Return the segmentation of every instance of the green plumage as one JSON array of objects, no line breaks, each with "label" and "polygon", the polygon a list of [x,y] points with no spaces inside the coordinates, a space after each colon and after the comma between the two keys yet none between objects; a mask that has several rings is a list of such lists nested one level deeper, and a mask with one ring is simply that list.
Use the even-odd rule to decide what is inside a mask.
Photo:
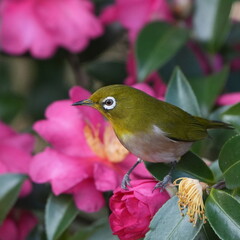
[{"label": "green plumage", "polygon": [[[214,128],[231,128],[227,123],[213,121],[190,115],[190,114],[175,106],[166,102],[158,100],[139,90],[123,85],[111,85],[100,89],[91,96],[91,100],[100,104],[96,108],[103,113],[103,115],[111,121],[118,136],[121,138],[121,134],[125,134],[127,132],[132,134],[144,131],[149,132],[153,125],[158,126],[166,135],[170,139],[182,141],[193,142],[208,137],[207,129]],[[107,96],[111,96],[116,99],[117,105],[114,109],[106,110],[101,107],[101,103]]]}]

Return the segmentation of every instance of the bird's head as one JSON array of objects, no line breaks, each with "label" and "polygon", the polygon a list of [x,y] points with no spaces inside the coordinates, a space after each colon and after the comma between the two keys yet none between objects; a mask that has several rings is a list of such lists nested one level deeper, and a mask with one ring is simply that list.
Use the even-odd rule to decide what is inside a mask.
[{"label": "bird's head", "polygon": [[134,110],[138,104],[139,95],[143,94],[143,92],[128,86],[124,85],[112,85],[104,87],[99,89],[91,95],[89,99],[82,100],[77,102],[73,104],[74,106],[79,105],[83,105],[92,107],[96,109],[102,113],[107,119],[113,122],[118,119],[123,119],[130,115]]}]

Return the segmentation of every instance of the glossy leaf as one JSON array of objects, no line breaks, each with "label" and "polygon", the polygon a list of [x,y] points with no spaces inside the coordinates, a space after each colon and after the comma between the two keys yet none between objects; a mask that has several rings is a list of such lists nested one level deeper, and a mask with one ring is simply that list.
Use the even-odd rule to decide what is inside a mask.
[{"label": "glossy leaf", "polygon": [[109,219],[104,217],[99,219],[89,226],[84,227],[84,228],[78,230],[74,235],[67,239],[70,240],[99,240],[97,239],[103,240],[101,239],[108,240],[118,240],[118,237],[112,234],[109,223]]},{"label": "glossy leaf", "polygon": [[150,73],[157,69],[164,64],[173,57],[176,53],[184,44],[188,38],[188,30],[174,26],[164,22],[154,22],[146,26],[140,33],[137,39],[136,44],[136,51],[138,78],[139,81],[143,81]]},{"label": "glossy leaf", "polygon": [[223,121],[225,121],[233,125],[236,129],[236,130],[240,131],[240,103],[238,103],[234,105],[229,108],[224,112],[222,113],[222,117]]},{"label": "glossy leaf", "polygon": [[[181,160],[177,163],[176,168],[173,172],[173,180],[180,177],[189,177],[198,179],[201,181],[209,183],[214,183],[214,177],[212,172],[209,168],[198,156],[191,152],[187,152],[186,154],[182,156]],[[168,173],[170,169],[170,165],[167,165],[163,163],[152,163],[146,162],[145,164],[149,172],[156,178],[161,181]]]},{"label": "glossy leaf", "polygon": [[163,206],[155,215],[150,224],[150,231],[146,235],[145,240],[160,239],[159,237],[161,236],[161,240],[167,240],[186,239],[190,240],[195,238],[201,229],[203,224],[201,221],[198,221],[195,227],[193,227],[193,224],[189,222],[189,218],[187,215],[183,216],[181,214],[178,207],[178,198],[175,196],[166,202]]},{"label": "glossy leaf", "polygon": [[20,190],[23,183],[26,178],[26,176],[25,175],[17,174],[3,174],[1,175],[0,176],[0,223],[4,220],[4,219],[16,201],[19,195]]},{"label": "glossy leaf", "polygon": [[214,178],[216,182],[217,182],[223,179],[223,175],[221,170],[219,166],[219,162],[220,161],[216,160],[215,161],[211,163],[210,168],[214,175]]},{"label": "glossy leaf", "polygon": [[93,235],[88,238],[88,240],[97,240],[101,239],[108,240],[116,240],[120,239],[116,236],[112,235],[112,232],[110,227],[109,224],[104,225],[102,228],[101,228],[96,231]]},{"label": "glossy leaf", "polygon": [[228,140],[224,145],[220,153],[219,158],[219,165],[225,179],[227,188],[232,189],[240,187],[240,135],[237,135]]},{"label": "glossy leaf", "polygon": [[189,82],[195,93],[202,112],[206,116],[208,115],[210,110],[211,110],[215,103],[216,99],[222,91],[228,76],[229,68],[225,66],[220,72],[204,77],[192,79]]},{"label": "glossy leaf", "polygon": [[167,92],[165,97],[167,102],[168,102],[181,108],[191,114],[196,116],[200,116],[201,115],[199,106],[195,95],[190,85],[185,77],[179,68],[176,68],[173,73],[170,82],[169,81]]},{"label": "glossy leaf", "polygon": [[226,192],[214,189],[212,189],[210,194],[207,200],[205,205],[206,209],[206,215],[208,219],[209,222],[217,235],[222,239],[240,239],[240,213],[239,215],[240,204],[239,202]]},{"label": "glossy leaf", "polygon": [[57,196],[51,195],[48,200],[47,202],[45,214],[46,229],[47,237],[48,240],[53,240],[58,238],[66,229],[72,222],[76,216],[78,212],[77,208],[76,208],[72,198],[73,197],[65,195]]},{"label": "glossy leaf", "polygon": [[236,188],[238,189],[235,189],[231,191],[231,195],[240,203],[240,188]]},{"label": "glossy leaf", "polygon": [[194,240],[220,240],[219,237],[215,234],[214,230],[213,230],[208,222],[204,223],[200,231]]},{"label": "glossy leaf", "polygon": [[173,57],[165,64],[159,69],[160,75],[164,80],[168,81],[171,77],[173,69],[177,66],[181,69],[185,76],[189,79],[196,78],[202,76],[204,76],[203,71],[203,70],[199,64],[198,56],[196,54],[193,50],[189,45],[185,45],[176,53],[177,54]]},{"label": "glossy leaf", "polygon": [[200,40],[207,42],[208,46],[211,51],[215,51],[219,49],[225,41],[230,30],[230,20],[229,16],[232,4],[231,0],[225,1],[227,0],[197,0],[196,3],[195,14],[193,19],[194,31],[194,35]]}]

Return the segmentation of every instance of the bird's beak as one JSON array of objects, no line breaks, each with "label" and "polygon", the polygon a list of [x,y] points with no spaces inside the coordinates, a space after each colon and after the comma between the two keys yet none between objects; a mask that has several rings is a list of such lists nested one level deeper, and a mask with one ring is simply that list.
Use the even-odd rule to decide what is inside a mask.
[{"label": "bird's beak", "polygon": [[92,106],[93,105],[93,101],[89,99],[84,100],[80,101],[79,101],[72,104],[72,106],[84,105],[88,106]]}]

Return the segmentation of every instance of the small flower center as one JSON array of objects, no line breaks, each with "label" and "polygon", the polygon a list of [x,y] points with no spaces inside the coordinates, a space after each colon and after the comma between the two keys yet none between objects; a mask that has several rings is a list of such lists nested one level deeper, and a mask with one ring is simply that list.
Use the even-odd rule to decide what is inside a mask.
[{"label": "small flower center", "polygon": [[200,182],[198,181],[200,180],[183,177],[178,179],[174,180],[174,185],[178,186],[178,191],[177,195],[179,198],[178,205],[181,212],[186,208],[188,209],[186,214],[189,216],[190,220],[193,224],[195,226],[197,222],[198,217],[205,222],[206,217],[205,214],[205,207],[203,201],[203,190],[204,190],[209,186],[205,183]]},{"label": "small flower center", "polygon": [[104,146],[100,138],[99,134],[99,130],[95,128],[94,129],[87,124],[86,124],[84,128],[84,134],[87,142],[92,151],[99,157],[101,158],[105,158],[106,156],[104,149]]},{"label": "small flower center", "polygon": [[117,138],[112,128],[109,124],[106,125],[103,136],[103,142],[100,138],[99,130],[95,128],[93,128],[86,124],[84,128],[84,132],[86,140],[92,151],[99,157],[103,159],[107,159],[110,162],[117,163],[123,161],[128,154],[129,153],[126,148],[124,148]]},{"label": "small flower center", "polygon": [[123,161],[128,154],[129,153],[127,149],[122,145],[116,136],[111,126],[109,125],[107,125],[105,129],[104,136],[104,140],[105,152],[110,162],[114,162],[115,163]]}]

